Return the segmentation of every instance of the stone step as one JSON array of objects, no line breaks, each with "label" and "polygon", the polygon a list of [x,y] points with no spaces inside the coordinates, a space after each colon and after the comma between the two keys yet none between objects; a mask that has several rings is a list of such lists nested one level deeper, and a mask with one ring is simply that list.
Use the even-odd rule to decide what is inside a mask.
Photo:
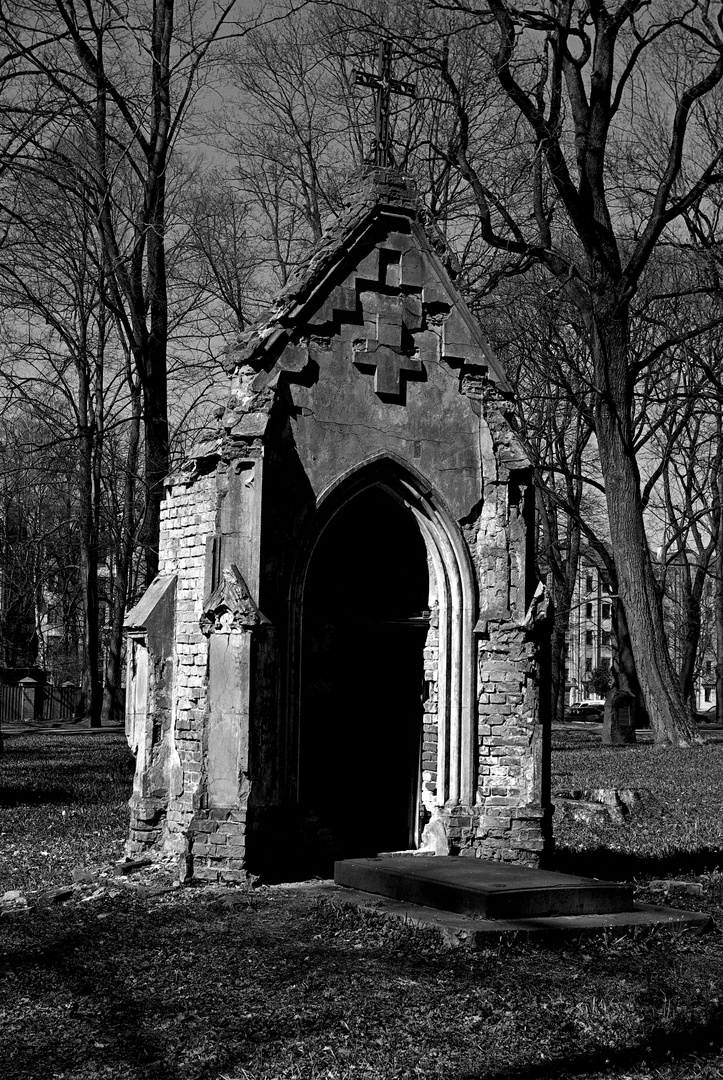
[{"label": "stone step", "polygon": [[471,917],[498,920],[544,918],[556,916],[596,915],[633,911],[633,886],[478,859],[444,856],[391,855],[335,862],[334,880],[337,885]]},{"label": "stone step", "polygon": [[303,884],[309,895],[318,897],[336,905],[362,909],[384,918],[438,933],[444,945],[453,947],[484,948],[503,939],[530,940],[555,944],[562,940],[574,940],[601,933],[620,935],[631,933],[665,931],[703,933],[714,929],[714,923],[709,914],[655,906],[635,904],[634,910],[604,914],[556,916],[524,919],[494,919],[475,918],[342,887],[328,881]]}]

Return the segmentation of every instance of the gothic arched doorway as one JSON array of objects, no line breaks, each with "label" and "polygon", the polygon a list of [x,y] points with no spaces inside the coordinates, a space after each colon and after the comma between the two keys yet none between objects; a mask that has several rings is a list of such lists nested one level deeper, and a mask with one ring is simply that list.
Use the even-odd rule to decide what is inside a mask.
[{"label": "gothic arched doorway", "polygon": [[424,678],[424,651],[428,628],[429,573],[426,544],[414,516],[397,498],[379,486],[369,486],[353,496],[337,510],[320,535],[310,558],[303,588],[299,750],[299,799],[305,814],[324,839],[327,854],[339,858],[409,848],[418,841]]}]

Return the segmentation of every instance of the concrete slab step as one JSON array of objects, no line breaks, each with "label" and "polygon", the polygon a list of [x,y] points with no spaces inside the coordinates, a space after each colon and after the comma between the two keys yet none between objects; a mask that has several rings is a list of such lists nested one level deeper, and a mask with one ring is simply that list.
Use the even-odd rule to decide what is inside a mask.
[{"label": "concrete slab step", "polygon": [[636,903],[630,911],[604,914],[556,916],[527,919],[480,919],[386,898],[325,882],[317,884],[310,890],[313,895],[343,907],[355,907],[420,929],[434,931],[446,946],[480,949],[496,944],[499,940],[544,941],[554,945],[560,939],[572,939],[603,934],[618,936],[659,931],[705,933],[715,927],[709,914]]},{"label": "concrete slab step", "polygon": [[433,908],[478,919],[512,920],[611,914],[634,911],[632,886],[483,860],[446,856],[399,855],[345,860],[335,863],[334,880],[337,885],[428,908]]}]

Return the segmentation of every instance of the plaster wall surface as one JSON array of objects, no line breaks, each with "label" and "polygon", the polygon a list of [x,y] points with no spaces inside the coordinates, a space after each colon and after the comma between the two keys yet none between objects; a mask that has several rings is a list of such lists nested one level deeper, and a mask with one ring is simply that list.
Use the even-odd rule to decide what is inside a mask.
[{"label": "plaster wall surface", "polygon": [[374,392],[374,376],[354,366],[350,344],[337,339],[329,351],[315,352],[319,365],[319,379],[311,388],[292,384],[290,391],[296,414],[292,423],[294,442],[314,494],[318,497],[335,481],[376,454],[389,452],[409,462],[445,500],[455,518],[465,517],[480,499],[480,419],[471,409],[470,402],[459,394],[459,378],[439,362],[439,336],[430,332],[420,352],[424,359],[424,380],[406,382],[404,402],[383,400]]}]

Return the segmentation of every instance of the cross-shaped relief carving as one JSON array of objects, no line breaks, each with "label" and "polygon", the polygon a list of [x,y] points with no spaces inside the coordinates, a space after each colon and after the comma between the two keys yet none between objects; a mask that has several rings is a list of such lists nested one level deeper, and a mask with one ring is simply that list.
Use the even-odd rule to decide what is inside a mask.
[{"label": "cross-shaped relief carving", "polygon": [[[374,386],[375,392],[381,396],[398,397],[402,392],[401,378],[402,374],[419,374],[423,371],[421,360],[413,357],[407,357],[389,348],[370,343],[371,347],[366,355],[362,354],[354,360],[359,367],[375,364],[375,377]],[[369,357],[370,351],[373,355],[373,359]]]},{"label": "cross-shaped relief carving", "polygon": [[402,376],[419,375],[423,373],[422,361],[418,357],[406,355],[403,348],[403,334],[405,326],[409,330],[414,329],[406,317],[408,305],[402,295],[393,296],[381,295],[374,292],[363,292],[362,297],[365,324],[376,330],[375,337],[362,342],[355,343],[353,361],[360,370],[375,369],[374,391],[380,396],[398,398],[402,393]]},{"label": "cross-shaped relief carving", "polygon": [[355,266],[304,319],[310,344],[289,345],[269,372],[260,372],[254,383],[254,390],[275,386],[281,371],[288,372],[291,381],[302,381],[302,372],[308,372],[309,359],[330,348],[329,343],[337,334],[346,354],[361,372],[374,372],[374,392],[384,400],[404,404],[406,381],[424,379],[426,371],[425,365],[442,357],[465,357],[471,348],[478,351],[478,345],[466,343],[466,328],[461,317],[449,315],[453,303],[428,254],[418,248],[416,239],[409,231],[391,231],[383,243],[366,250]]}]

